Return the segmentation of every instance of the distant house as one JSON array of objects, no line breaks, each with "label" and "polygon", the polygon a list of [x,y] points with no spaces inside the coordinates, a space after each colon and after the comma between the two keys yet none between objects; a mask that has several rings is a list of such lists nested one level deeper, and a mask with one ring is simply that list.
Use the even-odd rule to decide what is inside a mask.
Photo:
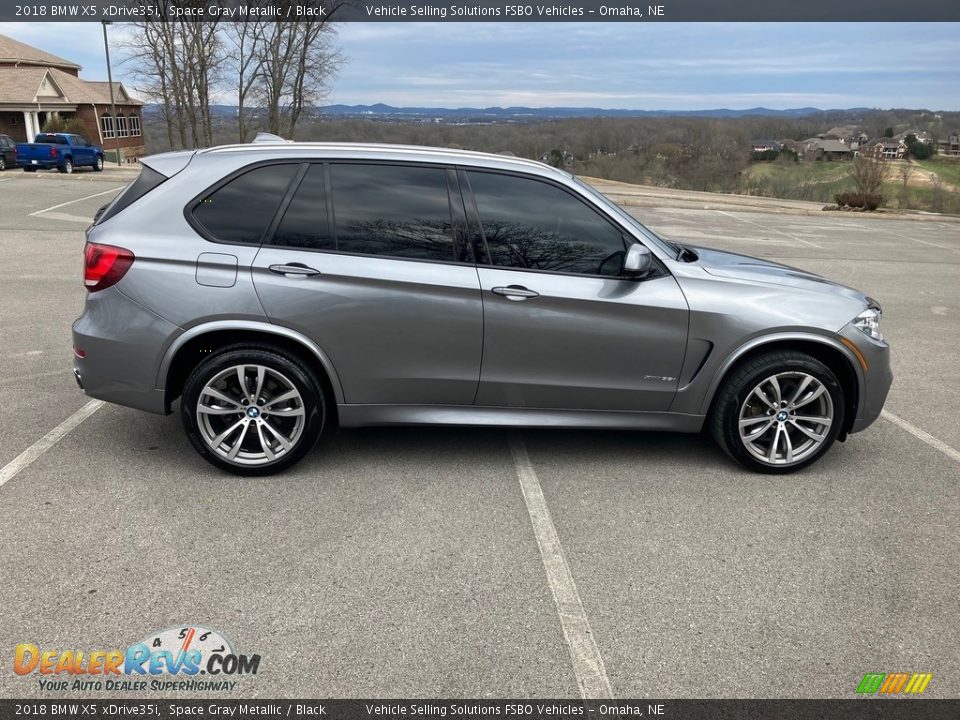
[{"label": "distant house", "polygon": [[906,141],[907,136],[912,135],[920,142],[926,144],[930,144],[932,141],[932,137],[928,132],[924,131],[911,130],[895,135],[893,139],[898,140]]},{"label": "distant house", "polygon": [[960,157],[960,134],[956,133],[951,133],[947,139],[936,141],[937,152],[942,155]]},{"label": "distant house", "polygon": [[790,139],[785,139],[780,141],[781,150],[789,150],[801,156],[804,152],[804,143]]},{"label": "distant house", "polygon": [[800,143],[803,148],[803,154],[806,159],[821,160],[821,159],[832,160],[839,160],[851,158],[853,156],[853,152],[849,146],[839,140],[833,139],[825,139],[818,137],[806,139]]},{"label": "distant house", "polygon": [[47,121],[55,117],[66,119],[77,118],[83,123],[87,139],[109,150],[119,148],[125,157],[137,157],[146,153],[142,129],[142,102],[131,97],[121,83],[113,82],[113,104],[108,82],[83,80],[79,76],[81,67],[77,64],[0,34],[0,132],[19,142],[32,141]]},{"label": "distant house", "polygon": [[860,155],[872,156],[877,159],[902,159],[906,156],[907,150],[907,145],[901,140],[889,139],[885,139],[861,148]]},{"label": "distant house", "polygon": [[772,151],[780,152],[781,147],[781,143],[774,140],[753,140],[751,144],[752,152],[758,153]]}]

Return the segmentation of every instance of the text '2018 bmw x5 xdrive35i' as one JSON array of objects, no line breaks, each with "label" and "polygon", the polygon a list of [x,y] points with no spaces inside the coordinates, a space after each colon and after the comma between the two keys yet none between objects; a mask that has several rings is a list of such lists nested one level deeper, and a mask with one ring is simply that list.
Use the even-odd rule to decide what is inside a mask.
[{"label": "text '2018 bmw x5 xdrive35i'", "polygon": [[814,462],[836,441],[871,424],[878,417],[892,380],[888,347],[879,331],[880,307],[863,294],[804,271],[740,255],[666,242],[589,186],[561,170],[518,158],[421,147],[287,143],[280,141],[164,154],[144,159],[141,176],[100,213],[88,232],[85,260],[86,305],[73,330],[76,378],[91,397],[158,413],[168,413],[178,397],[183,425],[198,452],[216,466],[247,476],[278,471],[300,461],[329,426],[438,424],[656,429],[697,433],[706,425],[725,452],[748,468],[768,472],[792,471]]}]

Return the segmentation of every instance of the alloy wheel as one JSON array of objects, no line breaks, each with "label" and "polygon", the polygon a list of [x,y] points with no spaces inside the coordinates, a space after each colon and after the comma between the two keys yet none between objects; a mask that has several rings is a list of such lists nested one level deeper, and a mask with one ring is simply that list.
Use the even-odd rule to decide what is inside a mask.
[{"label": "alloy wheel", "polygon": [[253,466],[271,463],[291,452],[302,438],[305,422],[305,408],[301,393],[285,375],[267,366],[255,364],[244,364],[230,367],[216,374],[203,388],[198,397],[196,409],[197,424],[203,441],[212,452],[228,462],[240,465]]},{"label": "alloy wheel", "polygon": [[768,465],[787,466],[801,462],[817,451],[828,439],[834,419],[833,398],[824,383],[808,373],[797,371],[788,371],[771,375],[757,384],[748,394],[741,407],[738,420],[739,436],[746,450],[759,461]]}]

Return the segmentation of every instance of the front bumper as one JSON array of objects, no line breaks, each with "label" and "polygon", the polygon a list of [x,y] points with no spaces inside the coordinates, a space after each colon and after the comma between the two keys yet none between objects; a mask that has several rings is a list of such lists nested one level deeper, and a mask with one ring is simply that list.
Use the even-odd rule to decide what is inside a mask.
[{"label": "front bumper", "polygon": [[840,336],[854,345],[862,358],[862,363],[859,358],[855,359],[861,372],[858,373],[860,390],[856,416],[850,428],[849,433],[860,432],[868,427],[880,416],[894,377],[891,366],[890,355],[890,347],[886,342],[873,340],[851,324],[840,330]]}]

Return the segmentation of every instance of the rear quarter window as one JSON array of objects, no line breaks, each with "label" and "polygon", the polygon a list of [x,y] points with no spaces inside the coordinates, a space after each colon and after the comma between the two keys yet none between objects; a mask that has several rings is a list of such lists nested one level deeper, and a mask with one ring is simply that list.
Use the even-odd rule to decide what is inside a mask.
[{"label": "rear quarter window", "polygon": [[259,166],[249,170],[215,187],[206,193],[193,205],[191,213],[196,228],[208,239],[222,243],[258,244],[271,223],[290,184],[300,167],[299,163],[284,163]]},{"label": "rear quarter window", "polygon": [[160,173],[143,164],[140,176],[131,183],[115,198],[113,202],[107,205],[102,213],[95,217],[94,224],[99,224],[107,220],[123,210],[163,183],[168,178]]}]

